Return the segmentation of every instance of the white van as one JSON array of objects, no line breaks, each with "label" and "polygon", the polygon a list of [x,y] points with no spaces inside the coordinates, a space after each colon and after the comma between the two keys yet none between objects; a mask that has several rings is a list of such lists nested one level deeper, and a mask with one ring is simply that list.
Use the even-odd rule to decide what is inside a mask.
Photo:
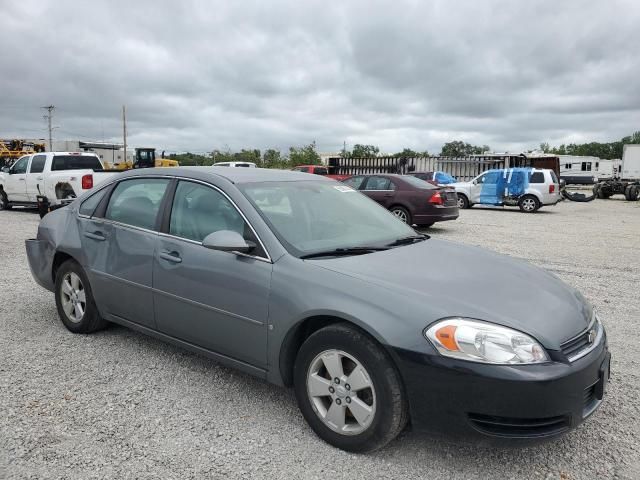
[{"label": "white van", "polygon": [[238,167],[253,168],[257,168],[256,164],[252,162],[231,161],[233,162],[218,162],[213,164],[214,167]]}]

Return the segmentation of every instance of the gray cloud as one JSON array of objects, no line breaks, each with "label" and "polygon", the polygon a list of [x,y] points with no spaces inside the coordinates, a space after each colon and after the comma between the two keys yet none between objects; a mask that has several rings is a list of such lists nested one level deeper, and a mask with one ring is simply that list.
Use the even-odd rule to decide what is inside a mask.
[{"label": "gray cloud", "polygon": [[170,150],[208,151],[214,148],[281,148],[316,141],[320,150],[338,150],[343,143],[375,143],[385,152],[407,147],[438,152],[442,143],[455,139],[490,145],[497,150],[516,150],[535,147],[538,143],[617,139],[637,129],[640,119],[640,66],[635,55],[640,38],[640,5],[630,0],[602,2],[513,1],[299,2],[53,2],[0,0],[6,22],[0,30],[0,57],[4,67],[0,82],[0,136],[46,136],[40,105],[56,104],[56,139],[118,140],[121,134],[120,107],[128,104],[130,143]]}]

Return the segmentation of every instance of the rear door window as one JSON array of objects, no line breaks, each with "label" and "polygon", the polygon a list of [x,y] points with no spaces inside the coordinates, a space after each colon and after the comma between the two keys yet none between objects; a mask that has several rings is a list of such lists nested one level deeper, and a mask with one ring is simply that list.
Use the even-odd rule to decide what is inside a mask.
[{"label": "rear door window", "polygon": [[307,167],[296,167],[296,171],[307,173],[309,172],[309,168]]},{"label": "rear door window", "polygon": [[366,177],[364,176],[356,176],[343,180],[342,184],[343,183],[355,189],[361,189],[362,186]]},{"label": "rear door window", "polygon": [[44,170],[44,168],[46,160],[46,155],[37,155],[32,158],[30,169],[30,173],[42,173]]},{"label": "rear door window", "polygon": [[147,178],[121,181],[113,191],[104,218],[125,224],[148,229],[154,229],[158,213],[164,194],[169,183],[168,179]]},{"label": "rear door window", "polygon": [[371,176],[368,180],[364,188],[364,190],[368,191],[393,190],[394,186],[388,177],[383,177]]},{"label": "rear door window", "polygon": [[90,217],[94,214],[95,210],[100,202],[103,198],[108,188],[103,188],[103,189],[95,193],[85,200],[82,203],[79,209],[79,214]]},{"label": "rear door window", "polygon": [[315,167],[313,173],[317,175],[328,175],[328,169],[324,167]]}]

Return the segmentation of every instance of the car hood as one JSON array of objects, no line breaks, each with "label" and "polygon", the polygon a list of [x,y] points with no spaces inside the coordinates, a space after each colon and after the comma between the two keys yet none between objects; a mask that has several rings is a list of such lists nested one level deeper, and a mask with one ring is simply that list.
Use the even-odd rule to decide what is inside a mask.
[{"label": "car hood", "polygon": [[417,321],[427,324],[444,317],[461,316],[492,322],[530,334],[549,349],[559,350],[560,344],[585,330],[593,316],[591,307],[581,294],[554,275],[525,261],[479,248],[436,239],[430,239],[415,244],[363,255],[311,260],[317,266],[404,294],[407,299],[407,305],[387,306],[392,311],[405,310],[411,315],[408,305],[416,304],[425,315]]}]

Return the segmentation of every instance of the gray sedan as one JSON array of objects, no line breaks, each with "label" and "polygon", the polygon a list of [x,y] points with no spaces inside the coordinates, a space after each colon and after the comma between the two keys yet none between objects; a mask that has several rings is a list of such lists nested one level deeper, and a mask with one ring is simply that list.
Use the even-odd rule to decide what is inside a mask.
[{"label": "gray sedan", "polygon": [[374,202],[348,186],[316,175],[287,171],[198,167],[136,170],[124,173],[41,220],[36,239],[25,241],[31,270],[38,284],[54,292],[60,319],[72,333],[91,333],[114,322],[179,345],[279,385],[293,386],[303,415],[315,432],[328,443],[349,451],[370,451],[388,444],[405,426],[479,438],[548,438],[570,430],[594,412],[603,399],[610,361],[605,331],[592,307],[582,296],[553,275],[515,259],[421,235]]}]

